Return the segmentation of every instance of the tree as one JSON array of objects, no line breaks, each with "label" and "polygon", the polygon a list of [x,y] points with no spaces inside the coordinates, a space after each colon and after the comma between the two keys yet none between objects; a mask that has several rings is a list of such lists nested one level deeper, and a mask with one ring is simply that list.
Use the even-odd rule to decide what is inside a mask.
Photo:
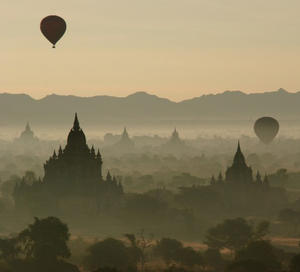
[{"label": "tree", "polygon": [[261,223],[255,228],[244,219],[242,218],[236,218],[234,219],[228,219],[207,231],[205,242],[209,248],[220,249],[226,248],[234,252],[241,249],[247,245],[250,241],[262,239],[268,232],[269,225],[266,221]]},{"label": "tree", "polygon": [[258,261],[252,260],[242,260],[244,261],[240,261],[232,263],[232,264],[227,267],[226,272],[266,272],[268,271],[264,264]]},{"label": "tree", "polygon": [[238,261],[242,261],[251,260],[259,262],[265,265],[266,268],[271,269],[280,269],[280,263],[277,258],[274,247],[271,245],[269,241],[264,241],[260,240],[262,241],[255,241],[248,244],[247,247],[237,252],[236,256],[236,260]]},{"label": "tree", "polygon": [[34,223],[28,226],[29,227],[20,233],[18,239],[22,242],[24,251],[27,257],[41,262],[46,263],[57,262],[59,258],[69,258],[71,254],[69,249],[67,245],[70,235],[67,225],[61,222],[58,218],[53,217],[49,217],[44,219],[35,218]]},{"label": "tree", "polygon": [[115,268],[107,267],[102,267],[104,268],[100,268],[93,272],[119,272],[121,271]]},{"label": "tree", "polygon": [[137,264],[132,263],[132,259],[129,258],[129,250],[122,241],[111,238],[108,238],[104,240],[94,244],[88,248],[88,254],[85,260],[86,265],[91,269],[94,269],[114,268],[122,270],[129,267],[133,267]]},{"label": "tree", "polygon": [[278,219],[282,222],[289,224],[293,227],[293,232],[296,232],[300,223],[300,213],[291,209],[284,209],[279,212]]},{"label": "tree", "polygon": [[177,261],[181,264],[185,266],[191,267],[196,266],[200,266],[204,264],[203,259],[199,252],[195,251],[192,247],[184,247],[180,249],[179,249],[177,253]]},{"label": "tree", "polygon": [[0,239],[0,256],[6,266],[14,272],[54,272],[52,271],[61,272],[79,272],[78,268],[74,265],[65,262],[62,258],[66,258],[70,257],[70,252],[67,244],[70,235],[69,232],[68,227],[57,218],[53,217],[49,217],[44,219],[35,218],[34,223],[29,226],[15,237],[6,239]]},{"label": "tree", "polygon": [[10,263],[14,261],[18,258],[18,256],[21,251],[20,247],[18,244],[18,239],[14,238],[9,238],[5,239],[0,239],[0,258],[5,261],[5,262]]},{"label": "tree", "polygon": [[255,241],[256,240],[260,240],[262,239],[269,233],[270,229],[270,223],[267,221],[263,221],[259,223],[255,228],[252,239]]},{"label": "tree", "polygon": [[167,238],[162,238],[161,240],[157,241],[157,242],[154,248],[154,253],[158,256],[162,258],[166,263],[168,265],[173,261],[177,261],[178,259],[179,253],[183,248],[183,246],[181,242],[175,239]]},{"label": "tree", "polygon": [[204,253],[203,258],[204,256],[204,261],[206,266],[211,267],[217,270],[217,271],[222,270],[224,270],[221,268],[223,268],[225,263],[219,250],[217,249],[208,248]]},{"label": "tree", "polygon": [[290,272],[300,272],[300,254],[295,255],[292,259],[291,259],[289,267],[290,268]]},{"label": "tree", "polygon": [[131,250],[130,248],[131,254],[129,255],[137,261],[135,262],[140,262],[141,266],[141,271],[144,271],[145,263],[146,265],[147,257],[146,250],[153,246],[153,235],[150,235],[149,239],[145,237],[145,235],[144,230],[140,230],[142,231],[137,235],[139,235],[138,239],[134,234],[126,234],[124,235],[129,241],[131,245]]}]

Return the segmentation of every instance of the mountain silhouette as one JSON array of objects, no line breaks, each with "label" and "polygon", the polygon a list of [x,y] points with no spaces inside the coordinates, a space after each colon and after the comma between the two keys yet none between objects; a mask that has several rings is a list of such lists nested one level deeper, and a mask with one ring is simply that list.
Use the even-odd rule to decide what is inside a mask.
[{"label": "mountain silhouette", "polygon": [[0,125],[22,125],[28,121],[38,124],[46,125],[69,125],[71,116],[76,112],[80,113],[82,121],[86,124],[96,126],[101,123],[119,123],[123,125],[128,121],[140,123],[147,122],[154,122],[162,120],[253,120],[261,116],[273,116],[274,118],[296,120],[300,117],[300,92],[294,93],[287,92],[283,89],[279,89],[278,91],[270,92],[246,94],[240,91],[226,91],[220,94],[216,94],[204,95],[179,102],[174,102],[168,99],[149,94],[145,92],[137,92],[126,97],[101,96],[87,97],[68,96],[53,94],[40,99],[34,99],[28,95],[24,94],[12,94],[4,93],[0,94]]}]

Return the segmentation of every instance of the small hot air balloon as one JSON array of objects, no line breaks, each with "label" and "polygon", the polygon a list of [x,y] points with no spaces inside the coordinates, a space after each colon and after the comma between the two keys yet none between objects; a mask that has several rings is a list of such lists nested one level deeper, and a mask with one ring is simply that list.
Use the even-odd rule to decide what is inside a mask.
[{"label": "small hot air balloon", "polygon": [[257,136],[263,143],[268,144],[272,142],[272,141],[276,136],[279,130],[279,124],[277,120],[271,117],[264,117],[257,119],[254,126],[254,130]]},{"label": "small hot air balloon", "polygon": [[60,39],[64,34],[66,30],[66,23],[64,19],[58,16],[54,15],[51,15],[46,17],[41,21],[40,26],[41,31],[46,38],[53,44],[53,48],[55,48],[55,45]]}]

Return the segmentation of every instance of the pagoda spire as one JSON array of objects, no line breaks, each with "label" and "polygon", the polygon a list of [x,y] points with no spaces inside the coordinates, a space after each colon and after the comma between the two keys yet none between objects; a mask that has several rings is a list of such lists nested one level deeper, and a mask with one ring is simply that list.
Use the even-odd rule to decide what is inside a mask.
[{"label": "pagoda spire", "polygon": [[111,182],[112,181],[112,177],[109,170],[108,170],[107,174],[106,179],[107,182]]},{"label": "pagoda spire", "polygon": [[236,153],[234,157],[234,164],[241,164],[245,165],[245,158],[241,150],[240,145],[240,141],[238,141],[238,145]]},{"label": "pagoda spire", "polygon": [[77,131],[80,130],[80,127],[78,119],[77,113],[76,111],[75,115],[73,127],[73,129]]},{"label": "pagoda spire", "polygon": [[94,145],[92,145],[91,150],[91,154],[94,158],[96,154],[95,153]]},{"label": "pagoda spire", "polygon": [[54,149],[53,155],[53,159],[56,159],[57,158],[56,151]]},{"label": "pagoda spire", "polygon": [[126,126],[125,125],[122,135],[122,139],[125,139],[129,138],[129,134],[128,134]]},{"label": "pagoda spire", "polygon": [[258,184],[262,184],[263,182],[259,171],[257,171],[256,177],[256,181]]},{"label": "pagoda spire", "polygon": [[58,152],[58,157],[61,157],[63,153],[61,146],[60,144]]},{"label": "pagoda spire", "polygon": [[26,124],[25,130],[27,131],[31,131],[30,125],[28,121]]}]

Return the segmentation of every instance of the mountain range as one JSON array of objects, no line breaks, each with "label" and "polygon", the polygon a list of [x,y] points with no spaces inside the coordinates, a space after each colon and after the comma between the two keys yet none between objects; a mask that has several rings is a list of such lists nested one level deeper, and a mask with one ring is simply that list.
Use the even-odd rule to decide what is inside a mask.
[{"label": "mountain range", "polygon": [[138,123],[174,120],[220,120],[253,120],[262,116],[272,116],[280,119],[297,120],[300,116],[300,92],[292,93],[288,92],[283,89],[277,90],[279,91],[247,94],[240,91],[226,91],[220,94],[216,94],[204,95],[179,102],[174,102],[168,99],[149,94],[145,92],[137,92],[126,97],[100,96],[88,97],[66,96],[54,94],[45,97],[41,99],[35,99],[25,94],[14,94],[4,93],[0,94],[0,125],[18,125],[23,124],[28,121],[41,125],[70,125],[70,122],[73,118],[74,112],[78,112],[80,119],[89,125],[96,125],[100,123],[118,123],[123,124],[127,122],[136,122]]}]

